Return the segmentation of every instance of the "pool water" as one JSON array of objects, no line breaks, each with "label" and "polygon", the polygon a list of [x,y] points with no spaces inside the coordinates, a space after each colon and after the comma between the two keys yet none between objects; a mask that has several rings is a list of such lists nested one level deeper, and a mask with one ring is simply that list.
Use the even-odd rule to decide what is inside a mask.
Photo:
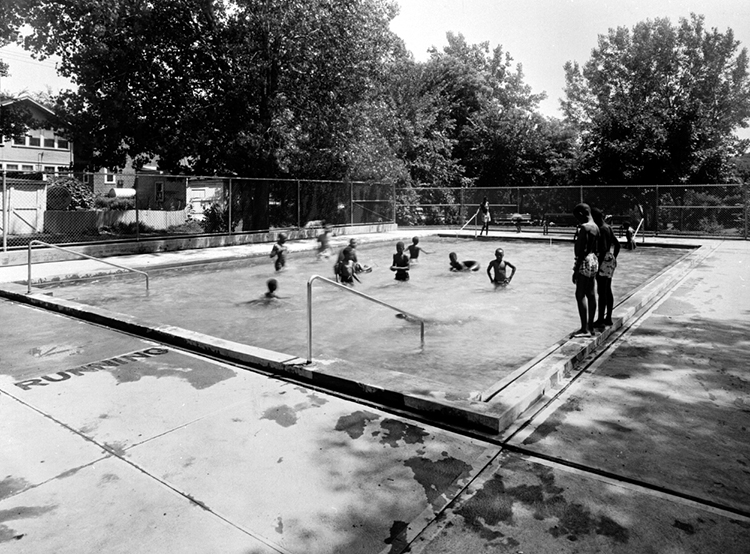
[{"label": "pool water", "polygon": [[[389,269],[396,243],[364,244],[357,249],[359,262],[373,266],[373,272],[361,275],[355,289],[425,319],[425,344],[421,347],[419,324],[398,317],[396,312],[320,282],[314,284],[313,360],[344,375],[353,367],[400,372],[467,390],[483,390],[579,327],[572,281],[573,247],[569,244],[517,241],[478,241],[462,239],[428,238],[419,243],[429,254],[421,254],[418,263],[412,265],[410,282],[398,282]],[[313,251],[289,253],[286,270],[275,272],[272,259],[265,257],[150,272],[152,290],[146,294],[139,276],[109,278],[61,286],[54,295],[133,316],[150,323],[172,325],[239,342],[307,358],[307,281],[312,274],[332,278],[334,258],[319,261]],[[640,248],[634,251],[622,250],[613,282],[615,302],[684,255],[684,250],[661,248]],[[485,273],[497,247],[504,247],[506,260],[518,268],[511,285],[495,289]],[[482,266],[478,272],[450,272],[449,252],[456,252],[459,260],[478,260]],[[281,299],[268,302],[261,300],[269,278],[277,278]]]}]

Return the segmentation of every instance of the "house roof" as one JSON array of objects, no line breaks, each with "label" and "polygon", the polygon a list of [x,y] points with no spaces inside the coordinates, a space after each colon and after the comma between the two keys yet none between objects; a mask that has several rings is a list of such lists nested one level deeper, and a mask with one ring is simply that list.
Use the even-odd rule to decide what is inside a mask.
[{"label": "house roof", "polygon": [[4,107],[18,103],[24,102],[29,103],[33,105],[42,111],[50,115],[54,115],[54,111],[50,108],[40,103],[29,96],[25,95],[17,98],[13,98],[0,101],[0,106]]}]

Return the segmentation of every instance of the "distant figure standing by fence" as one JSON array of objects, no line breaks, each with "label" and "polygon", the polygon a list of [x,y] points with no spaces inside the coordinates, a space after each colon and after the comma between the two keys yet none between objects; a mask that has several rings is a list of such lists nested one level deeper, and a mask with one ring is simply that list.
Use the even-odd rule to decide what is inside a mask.
[{"label": "distant figure standing by fence", "polygon": [[481,237],[483,230],[488,237],[489,227],[491,217],[489,209],[489,203],[487,197],[484,197],[479,207],[477,214],[477,222],[482,224],[479,234]]}]

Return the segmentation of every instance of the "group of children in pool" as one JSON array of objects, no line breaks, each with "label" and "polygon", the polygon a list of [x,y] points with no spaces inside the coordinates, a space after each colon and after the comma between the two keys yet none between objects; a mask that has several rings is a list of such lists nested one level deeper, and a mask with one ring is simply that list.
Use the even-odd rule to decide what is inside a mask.
[{"label": "group of children in pool", "polygon": [[[337,282],[348,285],[353,285],[355,280],[360,282],[356,274],[369,272],[373,269],[358,262],[356,252],[357,243],[356,239],[351,239],[348,245],[339,252],[338,258],[334,266],[334,272]],[[411,244],[406,248],[403,242],[398,241],[390,270],[395,272],[395,279],[399,281],[408,281],[410,277],[409,272],[412,264],[418,261],[420,253],[431,254],[419,245],[419,237],[414,237]],[[502,248],[498,248],[495,252],[495,259],[490,262],[487,268],[487,274],[491,282],[497,287],[509,284],[516,272],[516,266],[504,259],[504,252]],[[275,258],[274,265],[276,271],[280,271],[285,268],[288,249],[285,244],[287,239],[286,234],[280,233],[269,257]],[[479,263],[473,260],[458,261],[457,255],[452,251],[449,255],[450,271],[479,271]],[[322,234],[318,236],[318,259],[328,258],[332,253],[330,245],[330,228],[326,226]],[[265,295],[266,298],[279,298],[276,294],[278,284],[275,279],[271,279],[267,282],[268,290]],[[509,267],[511,271],[510,276],[506,275]]]},{"label": "group of children in pool", "polygon": [[[612,277],[617,264],[616,260],[620,250],[620,245],[611,228],[605,221],[601,212],[581,202],[573,211],[579,223],[575,239],[575,262],[573,270],[573,282],[576,286],[576,298],[582,327],[577,333],[594,335],[596,329],[612,324],[613,295],[612,290]],[[356,274],[368,272],[373,269],[358,262],[356,253],[357,241],[352,238],[347,246],[340,251],[334,269],[336,281],[353,287],[354,281],[360,282]],[[418,261],[420,253],[431,254],[419,246],[419,238],[415,236],[407,249],[400,240],[396,245],[396,249],[390,269],[398,281],[409,281],[411,264]],[[516,266],[505,259],[503,248],[495,250],[495,259],[489,262],[487,273],[491,283],[498,287],[508,285],[515,275]],[[269,257],[275,258],[274,265],[276,272],[285,268],[288,249],[286,243],[287,235],[280,233]],[[478,271],[480,266],[476,260],[459,261],[456,253],[450,252],[449,257],[449,271]],[[330,242],[330,229],[327,225],[318,239],[319,244],[318,259],[328,258],[332,253]],[[278,282],[270,278],[267,282],[268,290],[263,297],[267,299],[280,298],[277,294]],[[631,249],[635,248],[634,234],[628,224],[626,248]],[[597,305],[594,286],[598,289],[599,301],[598,319],[594,321]],[[509,267],[511,271],[510,276],[506,275]]]}]

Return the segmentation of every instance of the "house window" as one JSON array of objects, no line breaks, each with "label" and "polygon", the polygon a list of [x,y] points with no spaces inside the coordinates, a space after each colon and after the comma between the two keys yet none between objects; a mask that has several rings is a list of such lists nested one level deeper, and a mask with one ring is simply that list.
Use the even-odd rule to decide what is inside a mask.
[{"label": "house window", "polygon": [[22,171],[34,171],[34,166],[32,165],[22,165]]},{"label": "house window", "polygon": [[55,174],[56,172],[56,167],[54,166],[44,166],[43,171],[44,169],[44,173],[49,174]]},{"label": "house window", "polygon": [[45,138],[44,141],[44,147],[47,148],[55,148],[55,139],[53,138]]},{"label": "house window", "polygon": [[163,201],[164,199],[164,183],[162,182],[157,182],[156,185],[156,200],[159,201]]},{"label": "house window", "polygon": [[39,137],[29,137],[29,145],[33,147],[37,147],[41,146],[41,138]]},{"label": "house window", "polygon": [[62,139],[57,139],[57,147],[60,149],[69,149],[69,144],[68,140]]},{"label": "house window", "polygon": [[17,171],[19,167],[18,164],[6,164],[6,169],[9,170],[15,170]]},{"label": "house window", "polygon": [[22,136],[13,137],[13,143],[14,145],[18,145],[25,146],[26,142],[26,137],[22,135]]},{"label": "house window", "polygon": [[105,183],[112,184],[110,183],[115,183],[115,174],[107,170],[104,171],[106,171],[105,176]]}]

